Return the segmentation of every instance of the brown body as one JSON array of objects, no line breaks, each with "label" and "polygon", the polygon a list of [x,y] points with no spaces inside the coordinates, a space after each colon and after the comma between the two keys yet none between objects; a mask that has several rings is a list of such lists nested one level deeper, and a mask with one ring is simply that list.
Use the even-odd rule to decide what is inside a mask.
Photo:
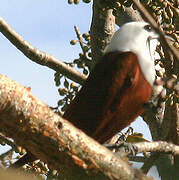
[{"label": "brown body", "polygon": [[144,103],[148,102],[150,98],[152,91],[152,87],[146,80],[143,74],[139,65],[137,57],[134,53],[130,52],[122,52],[116,51],[105,55],[94,68],[90,74],[88,78],[79,92],[68,108],[63,117],[72,122],[76,126],[81,129],[90,136],[97,140],[98,142],[103,143],[117,133],[127,126],[137,118],[143,111],[143,107]]}]

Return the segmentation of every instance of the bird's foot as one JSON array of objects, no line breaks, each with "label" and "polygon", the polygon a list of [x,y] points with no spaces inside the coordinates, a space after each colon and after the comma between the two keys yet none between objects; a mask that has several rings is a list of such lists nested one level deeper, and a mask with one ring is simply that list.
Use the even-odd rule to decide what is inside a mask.
[{"label": "bird's foot", "polygon": [[26,153],[26,154],[14,163],[12,164],[8,167],[9,169],[14,168],[18,169],[19,168],[26,164],[27,164],[36,160],[38,159],[34,156],[34,155],[29,152]]},{"label": "bird's foot", "polygon": [[123,142],[119,142],[115,144],[105,144],[103,145],[117,154],[119,154],[123,156],[124,155],[128,156],[127,155],[135,156],[137,152],[137,150],[136,146],[131,143]]}]

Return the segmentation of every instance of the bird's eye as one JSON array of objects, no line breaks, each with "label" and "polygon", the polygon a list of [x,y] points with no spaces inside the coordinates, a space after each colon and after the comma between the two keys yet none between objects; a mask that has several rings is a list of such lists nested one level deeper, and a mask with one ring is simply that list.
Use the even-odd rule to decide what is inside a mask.
[{"label": "bird's eye", "polygon": [[144,28],[146,31],[151,32],[152,31],[152,27],[149,25],[145,25]]}]

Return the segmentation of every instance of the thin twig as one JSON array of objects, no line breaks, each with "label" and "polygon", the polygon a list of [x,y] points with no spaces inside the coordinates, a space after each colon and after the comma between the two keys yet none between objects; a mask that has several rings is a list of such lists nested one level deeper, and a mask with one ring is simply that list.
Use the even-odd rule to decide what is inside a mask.
[{"label": "thin twig", "polygon": [[17,48],[27,57],[33,61],[41,65],[46,66],[56,71],[61,73],[70,79],[80,84],[82,84],[85,80],[86,78],[87,77],[73,68],[67,65],[61,61],[47,53],[43,52],[32,46],[26,41],[18,34],[0,17],[0,32]]},{"label": "thin twig", "polygon": [[0,160],[2,160],[14,152],[14,151],[15,150],[11,149],[7,151],[6,152],[1,154],[0,156]]},{"label": "thin twig", "polygon": [[145,159],[149,159],[143,156],[132,156],[130,157],[129,158],[130,161],[139,162],[143,162],[147,160]]},{"label": "thin twig", "polygon": [[87,49],[86,51],[84,44],[85,44],[83,41],[83,39],[79,30],[77,26],[74,26],[75,31],[80,44],[80,46],[83,52],[83,54],[86,60],[85,63],[87,65],[90,67],[92,67],[92,64],[94,64],[90,61],[89,61],[87,53]]},{"label": "thin twig", "polygon": [[74,26],[75,31],[80,44],[82,50],[84,55],[85,55],[86,58],[87,56],[87,54],[84,46],[83,39],[79,30],[77,26]]},{"label": "thin twig", "polygon": [[13,150],[14,149],[17,149],[17,147],[14,143],[13,140],[5,136],[1,133],[0,134],[0,139],[6,143],[4,144],[7,144],[11,146]]},{"label": "thin twig", "polygon": [[164,34],[163,32],[158,26],[156,22],[152,16],[141,3],[137,0],[133,0],[133,3],[136,5],[140,12],[151,25],[154,29],[160,36],[160,38],[162,45],[171,51],[175,58],[179,61],[179,54],[169,43],[166,39]]}]

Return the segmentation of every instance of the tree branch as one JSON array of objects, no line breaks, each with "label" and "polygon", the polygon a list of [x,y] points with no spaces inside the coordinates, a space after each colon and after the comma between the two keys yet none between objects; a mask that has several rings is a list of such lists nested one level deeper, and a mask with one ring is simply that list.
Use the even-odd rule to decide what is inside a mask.
[{"label": "tree branch", "polygon": [[79,30],[77,26],[74,26],[75,31],[78,39],[79,41],[79,43],[84,55],[85,55],[86,58],[87,54],[84,46],[83,39]]},{"label": "tree branch", "polygon": [[140,15],[139,11],[135,10],[131,7],[127,7],[126,6],[125,11],[121,12],[119,16],[115,17],[116,23],[119,27],[120,26],[128,22],[135,21],[143,21],[142,17]]},{"label": "tree branch", "polygon": [[94,0],[93,5],[93,14],[92,21],[90,29],[91,45],[92,56],[93,58],[94,64],[100,59],[106,46],[110,41],[115,31],[115,18],[112,13],[112,9],[106,10],[102,10],[100,7],[100,1],[98,0]]},{"label": "tree branch", "polygon": [[1,132],[0,134],[0,140],[4,142],[6,144],[12,147],[12,149],[17,149],[17,147],[14,143],[12,139],[5,137]]},{"label": "tree branch", "polygon": [[134,145],[137,149],[137,153],[146,152],[155,152],[170,153],[174,155],[179,155],[179,146],[175,145],[174,144],[163,141],[158,141],[156,142],[147,142],[135,143]]},{"label": "tree branch", "polygon": [[[120,158],[122,157],[116,157],[112,152],[105,148],[76,128],[70,123],[60,117],[55,113],[44,103],[40,101],[31,94],[28,89],[11,80],[5,76],[0,75],[0,131],[8,136],[13,138],[16,143],[26,148],[37,157],[43,161],[48,163],[49,166],[59,170],[62,177],[66,177],[66,179],[86,179],[91,178],[90,175],[93,174],[93,179],[142,179],[143,175],[128,165],[129,164]],[[93,169],[98,170],[95,175]],[[89,174],[87,175],[87,170]],[[102,174],[104,173],[106,177]]]},{"label": "tree branch", "polygon": [[67,65],[61,61],[47,53],[43,52],[32,46],[19,35],[0,17],[0,32],[17,48],[27,57],[33,61],[41,65],[46,66],[56,71],[61,73],[70,79],[80,84],[81,84],[85,81],[86,77],[86,76],[82,74],[73,68]]},{"label": "tree branch", "polygon": [[141,3],[137,0],[133,0],[133,2],[137,7],[140,12],[144,17],[151,25],[160,36],[160,39],[162,44],[165,48],[170,50],[176,59],[179,60],[179,54],[177,50],[172,47],[168,41],[167,41],[163,32],[158,26],[155,20],[154,19],[150,14]]}]

